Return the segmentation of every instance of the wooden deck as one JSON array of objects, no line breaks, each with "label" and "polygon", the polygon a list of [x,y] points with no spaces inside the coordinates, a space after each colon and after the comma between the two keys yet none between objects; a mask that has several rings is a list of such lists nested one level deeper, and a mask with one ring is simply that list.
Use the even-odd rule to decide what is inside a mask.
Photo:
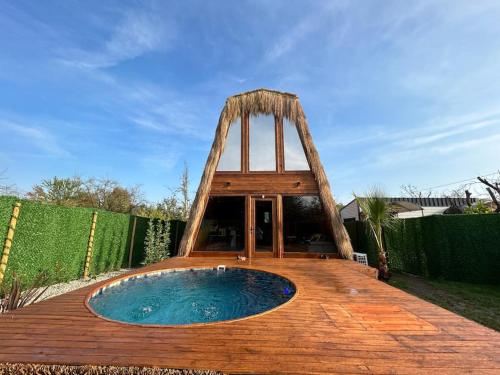
[{"label": "wooden deck", "polygon": [[[196,368],[222,370],[229,373],[427,373],[446,374],[485,373],[500,374],[500,334],[494,331],[377,281],[362,272],[363,266],[342,260],[282,259],[253,260],[251,264],[237,263],[241,266],[277,272],[289,278],[296,283],[300,294],[292,302],[273,312],[245,320],[194,327],[158,328],[130,326],[103,320],[90,313],[84,306],[84,296],[97,285],[78,290],[28,307],[12,314],[0,316],[0,362],[27,362],[67,364],[98,364],[154,366],[177,368]],[[208,258],[177,258],[155,265],[151,269],[192,266],[234,265],[236,261]]]}]

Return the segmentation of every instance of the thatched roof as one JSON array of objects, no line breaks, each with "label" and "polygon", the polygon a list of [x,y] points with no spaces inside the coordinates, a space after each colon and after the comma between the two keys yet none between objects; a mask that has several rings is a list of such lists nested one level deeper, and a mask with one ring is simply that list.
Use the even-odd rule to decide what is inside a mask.
[{"label": "thatched roof", "polygon": [[230,123],[240,116],[245,113],[252,114],[264,113],[265,114],[272,114],[278,117],[289,119],[292,123],[297,123],[300,116],[305,117],[299,102],[297,95],[268,89],[258,89],[232,96],[227,99],[221,115],[222,119]]},{"label": "thatched roof", "polygon": [[268,89],[259,89],[228,97],[219,119],[215,137],[193,205],[188,223],[179,248],[179,254],[188,255],[194,245],[196,233],[201,221],[208,199],[212,180],[225,143],[230,124],[237,118],[245,114],[256,114],[260,113],[271,114],[279,118],[285,118],[296,125],[299,135],[304,146],[305,153],[318,185],[321,200],[330,219],[332,232],[338,249],[341,255],[346,258],[352,259],[352,248],[349,237],[344,227],[331,192],[329,183],[310,134],[305,116],[297,95]]}]

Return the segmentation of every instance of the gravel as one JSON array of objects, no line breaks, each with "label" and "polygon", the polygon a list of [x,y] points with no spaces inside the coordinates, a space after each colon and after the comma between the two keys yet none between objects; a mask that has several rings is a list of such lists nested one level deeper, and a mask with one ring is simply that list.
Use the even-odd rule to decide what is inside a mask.
[{"label": "gravel", "polygon": [[121,269],[119,270],[101,274],[87,280],[81,279],[68,282],[51,285],[45,292],[42,296],[39,301],[48,299],[68,292],[88,286],[114,277],[121,275],[127,272],[131,271],[131,269]]}]

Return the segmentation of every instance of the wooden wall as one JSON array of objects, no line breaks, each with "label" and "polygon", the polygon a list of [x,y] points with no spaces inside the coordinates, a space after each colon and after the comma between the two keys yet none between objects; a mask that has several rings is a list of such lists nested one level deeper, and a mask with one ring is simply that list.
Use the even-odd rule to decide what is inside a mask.
[{"label": "wooden wall", "polygon": [[303,172],[288,172],[279,174],[275,172],[271,173],[259,173],[257,172],[244,174],[242,173],[216,172],[213,178],[210,195],[266,194],[294,194],[301,195],[308,194],[319,195],[318,186],[312,172],[305,171]]}]

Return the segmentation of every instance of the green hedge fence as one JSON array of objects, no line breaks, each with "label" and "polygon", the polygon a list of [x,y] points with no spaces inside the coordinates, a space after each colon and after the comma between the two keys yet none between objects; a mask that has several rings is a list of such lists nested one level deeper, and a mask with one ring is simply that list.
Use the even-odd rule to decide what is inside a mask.
[{"label": "green hedge fence", "polygon": [[[22,203],[4,280],[4,285],[9,285],[13,272],[19,275],[25,283],[29,283],[43,269],[52,275],[52,282],[61,282],[81,278],[83,274],[92,217],[94,209],[77,207],[67,207],[22,200],[12,197],[0,197],[0,245],[4,244],[13,204],[18,201]],[[98,210],[90,274],[94,275],[128,266],[129,256],[134,218],[136,218],[132,263],[133,267],[139,266],[144,258],[144,242],[148,219],[130,215]],[[171,221],[171,256],[175,255],[186,223],[179,221]]]},{"label": "green hedge fence", "polygon": [[[479,215],[437,215],[401,220],[394,230],[385,231],[384,235],[388,254],[389,267],[393,270],[398,270],[421,276],[457,281],[492,284],[500,285],[500,214],[481,214]],[[377,266],[377,251],[374,242],[366,232],[364,223],[360,222],[344,223],[350,235],[355,251],[367,252],[370,265]]]}]

